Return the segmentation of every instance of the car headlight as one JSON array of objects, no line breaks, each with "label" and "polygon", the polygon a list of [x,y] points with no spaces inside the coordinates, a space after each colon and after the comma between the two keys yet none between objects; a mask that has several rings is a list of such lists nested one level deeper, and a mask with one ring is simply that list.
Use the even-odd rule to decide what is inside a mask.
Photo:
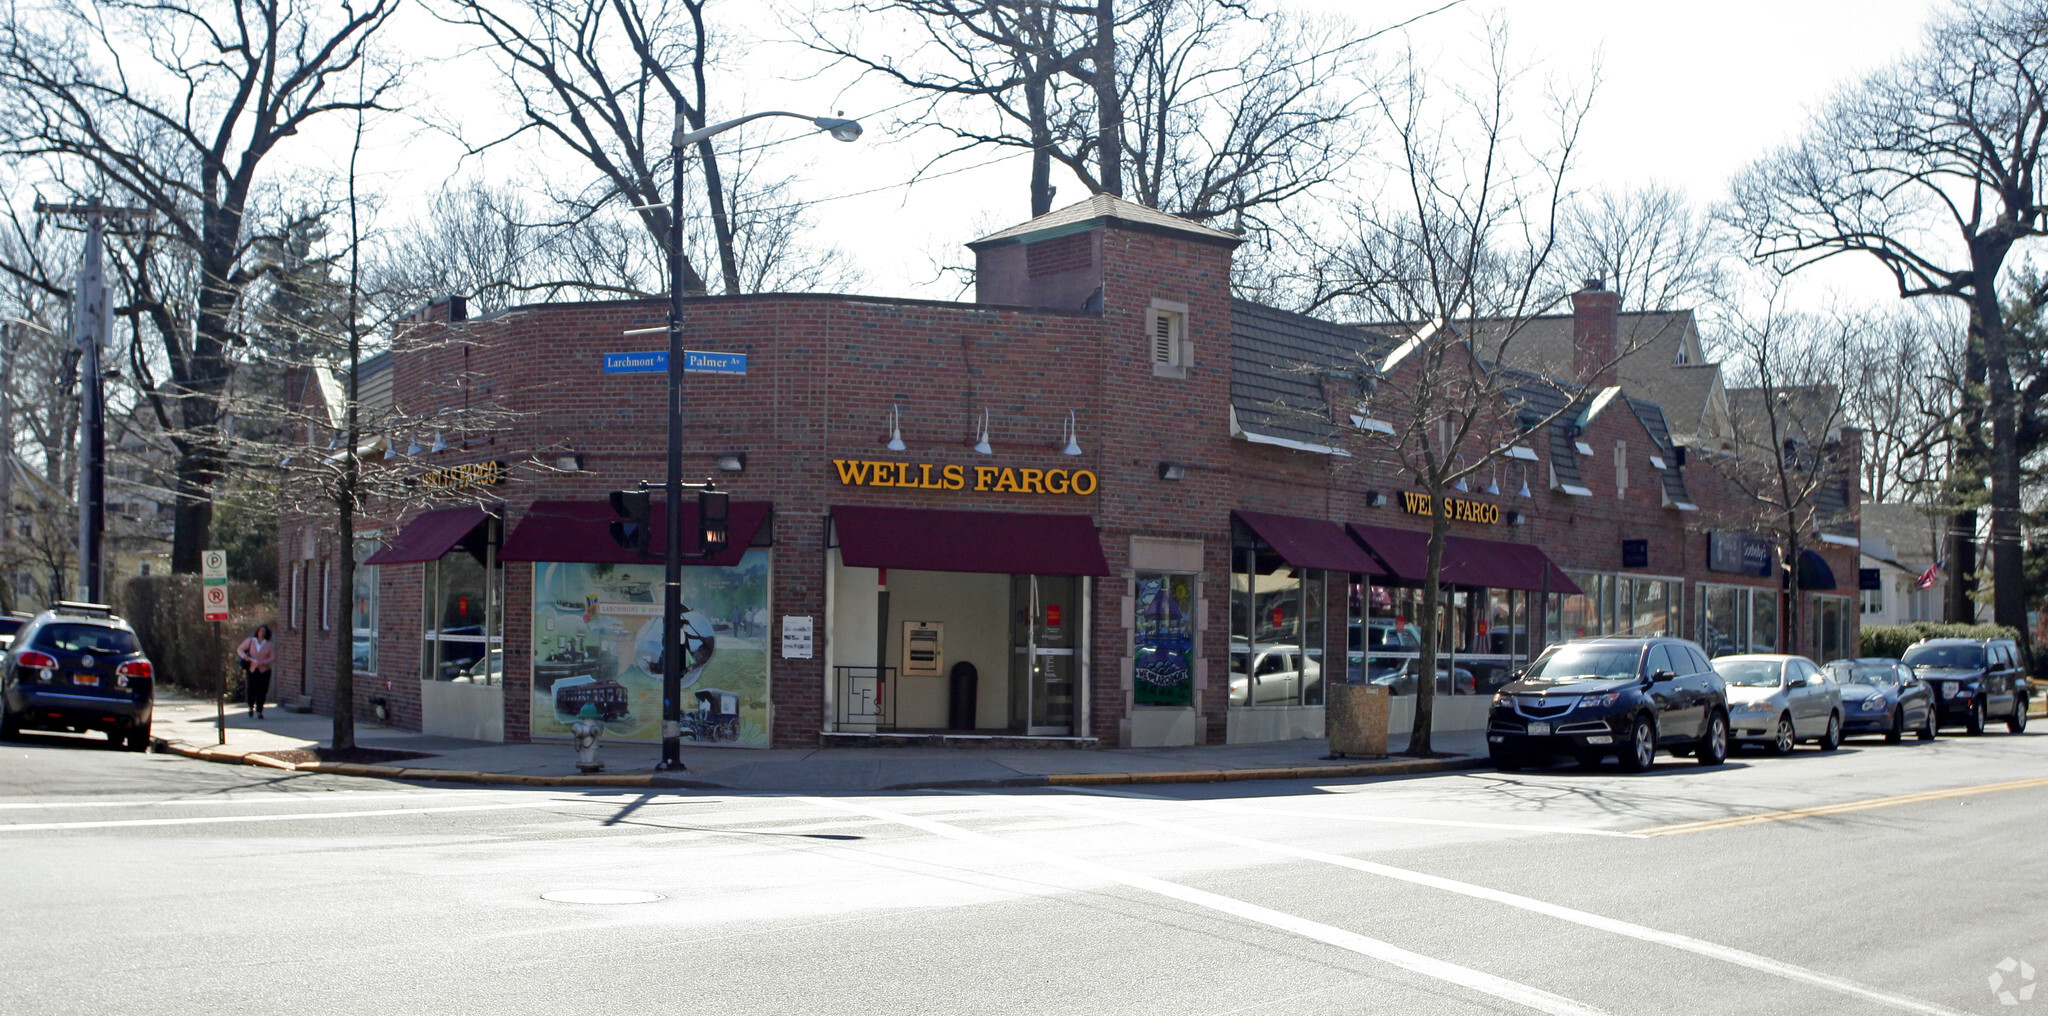
[{"label": "car headlight", "polygon": [[1618,702],[1622,693],[1617,691],[1609,693],[1583,696],[1578,703],[1578,709],[1587,710],[1609,707]]},{"label": "car headlight", "polygon": [[1494,706],[1509,706],[1512,702],[1512,695],[1504,691],[1497,691],[1493,696],[1491,701]]},{"label": "car headlight", "polygon": [[1941,697],[1945,699],[1949,699],[1956,696],[1958,688],[1955,684],[1943,684],[1941,687]]},{"label": "car headlight", "polygon": [[1749,713],[1754,712],[1758,713],[1771,711],[1772,705],[1766,701],[1733,702],[1729,708],[1734,712]]},{"label": "car headlight", "polygon": [[1862,708],[1868,711],[1880,711],[1888,708],[1888,701],[1882,697],[1873,697],[1862,701]]},{"label": "car headlight", "polygon": [[1975,693],[1977,689],[1967,686],[1958,686],[1956,690],[1956,697],[1965,698],[1971,698]]}]

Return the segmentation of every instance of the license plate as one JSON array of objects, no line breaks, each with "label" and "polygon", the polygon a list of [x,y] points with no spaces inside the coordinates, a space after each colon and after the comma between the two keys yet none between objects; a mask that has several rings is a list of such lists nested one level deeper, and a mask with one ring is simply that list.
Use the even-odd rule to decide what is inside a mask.
[{"label": "license plate", "polygon": [[1552,727],[1550,723],[1532,722],[1528,726],[1528,734],[1532,736],[1549,736],[1552,731]]},{"label": "license plate", "polygon": [[99,675],[95,673],[75,672],[72,676],[74,684],[80,686],[97,686],[100,682]]}]

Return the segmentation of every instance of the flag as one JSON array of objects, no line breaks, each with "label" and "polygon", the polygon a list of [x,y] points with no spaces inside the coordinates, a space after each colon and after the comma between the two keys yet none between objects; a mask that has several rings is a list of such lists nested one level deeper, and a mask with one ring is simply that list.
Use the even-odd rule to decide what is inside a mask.
[{"label": "flag", "polygon": [[1915,590],[1928,590],[1933,588],[1940,570],[1940,561],[1938,560],[1917,578],[1915,585]]}]

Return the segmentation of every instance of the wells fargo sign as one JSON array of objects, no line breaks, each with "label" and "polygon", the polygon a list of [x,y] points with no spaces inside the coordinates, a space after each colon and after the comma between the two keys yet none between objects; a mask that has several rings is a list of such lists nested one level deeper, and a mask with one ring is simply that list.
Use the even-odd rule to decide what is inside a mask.
[{"label": "wells fargo sign", "polygon": [[857,460],[833,459],[833,464],[842,485],[954,491],[968,490],[992,492],[1086,496],[1094,493],[1099,485],[1096,475],[1090,470],[1047,469]]},{"label": "wells fargo sign", "polygon": [[420,475],[419,482],[424,486],[432,488],[449,489],[500,484],[508,478],[508,467],[503,461],[487,461],[434,468]]},{"label": "wells fargo sign", "polygon": [[[1452,520],[1488,524],[1498,524],[1502,515],[1498,505],[1446,496],[1439,499],[1444,514]],[[1411,514],[1430,516],[1435,514],[1428,495],[1414,492],[1403,492],[1403,509]]]}]

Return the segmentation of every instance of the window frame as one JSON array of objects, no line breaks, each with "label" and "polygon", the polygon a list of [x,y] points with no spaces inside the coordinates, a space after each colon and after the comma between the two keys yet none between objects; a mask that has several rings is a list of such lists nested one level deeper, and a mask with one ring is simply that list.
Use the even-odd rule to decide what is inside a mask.
[{"label": "window frame", "polygon": [[[1188,336],[1189,307],[1185,303],[1155,298],[1151,300],[1146,319],[1145,346],[1154,377],[1185,378],[1192,363],[1192,344]],[[1170,334],[1160,335],[1163,326]]]}]

